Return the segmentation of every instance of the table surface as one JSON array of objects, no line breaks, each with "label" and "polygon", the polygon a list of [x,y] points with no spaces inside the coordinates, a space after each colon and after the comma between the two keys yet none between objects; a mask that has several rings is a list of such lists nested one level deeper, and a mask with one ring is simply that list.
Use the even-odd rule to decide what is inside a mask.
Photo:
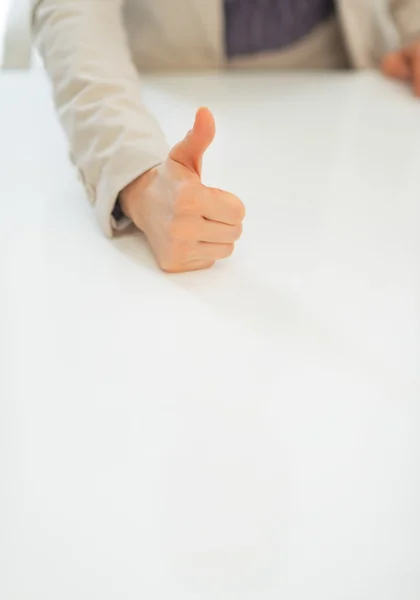
[{"label": "table surface", "polygon": [[330,75],[224,74],[152,77],[145,80],[145,100],[158,117],[172,143],[190,127],[196,107],[204,103],[214,109],[219,133],[205,163],[204,182],[236,192],[248,206],[244,234],[233,257],[206,272],[167,276],[158,270],[141,234],[125,236],[111,242],[102,236],[67,156],[66,144],[52,110],[49,89],[41,71],[29,74],[8,73],[0,77],[0,153],[1,201],[0,242],[0,594],[1,600],[280,600],[417,600],[420,596],[420,295],[419,254],[420,103],[403,87],[372,75]]}]

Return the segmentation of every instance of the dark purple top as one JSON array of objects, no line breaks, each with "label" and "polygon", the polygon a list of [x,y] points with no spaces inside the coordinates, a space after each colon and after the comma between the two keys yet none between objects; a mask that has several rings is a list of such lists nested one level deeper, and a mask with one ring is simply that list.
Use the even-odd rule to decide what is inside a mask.
[{"label": "dark purple top", "polygon": [[224,0],[225,11],[226,53],[229,57],[285,48],[307,35],[319,24],[330,17],[334,11],[334,0]]}]

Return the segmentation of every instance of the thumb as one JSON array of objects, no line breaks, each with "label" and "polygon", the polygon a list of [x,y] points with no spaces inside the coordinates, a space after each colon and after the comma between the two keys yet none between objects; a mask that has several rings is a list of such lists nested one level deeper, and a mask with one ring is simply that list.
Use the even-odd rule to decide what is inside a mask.
[{"label": "thumb", "polygon": [[215,124],[214,117],[208,108],[199,108],[196,114],[194,125],[183,140],[174,146],[169,155],[172,160],[181,164],[199,176],[201,176],[202,163],[203,155],[214,139],[215,135]]}]

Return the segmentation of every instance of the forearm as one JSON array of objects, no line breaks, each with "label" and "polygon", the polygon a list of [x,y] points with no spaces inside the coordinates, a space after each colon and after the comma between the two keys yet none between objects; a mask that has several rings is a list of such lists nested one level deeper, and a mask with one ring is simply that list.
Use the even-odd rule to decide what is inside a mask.
[{"label": "forearm", "polygon": [[122,0],[43,0],[34,3],[33,26],[38,46],[53,84],[55,102],[60,118],[69,140],[72,157],[80,172],[90,198],[96,205],[101,226],[108,235],[112,234],[110,216],[114,202],[120,190],[136,177],[161,162],[167,155],[166,142],[155,120],[142,104],[139,78],[131,59],[125,36],[121,14]]}]

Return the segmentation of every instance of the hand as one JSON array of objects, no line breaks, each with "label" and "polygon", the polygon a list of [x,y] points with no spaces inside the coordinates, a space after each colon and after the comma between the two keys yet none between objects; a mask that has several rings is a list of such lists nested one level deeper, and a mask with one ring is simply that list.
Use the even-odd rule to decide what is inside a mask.
[{"label": "hand", "polygon": [[207,187],[201,183],[201,167],[204,153],[215,137],[215,124],[213,116],[208,109],[201,108],[197,112],[193,128],[181,142],[174,146],[165,162],[144,174],[124,189],[121,194],[121,205],[124,212],[146,236],[159,265],[164,270],[170,272],[179,272],[210,268],[215,261],[229,257],[233,253],[234,245],[241,235],[245,209],[241,201],[234,195],[218,189]]},{"label": "hand", "polygon": [[412,84],[415,95],[420,97],[420,39],[397,51],[387,54],[384,58],[381,66],[382,70],[386,75]]}]

